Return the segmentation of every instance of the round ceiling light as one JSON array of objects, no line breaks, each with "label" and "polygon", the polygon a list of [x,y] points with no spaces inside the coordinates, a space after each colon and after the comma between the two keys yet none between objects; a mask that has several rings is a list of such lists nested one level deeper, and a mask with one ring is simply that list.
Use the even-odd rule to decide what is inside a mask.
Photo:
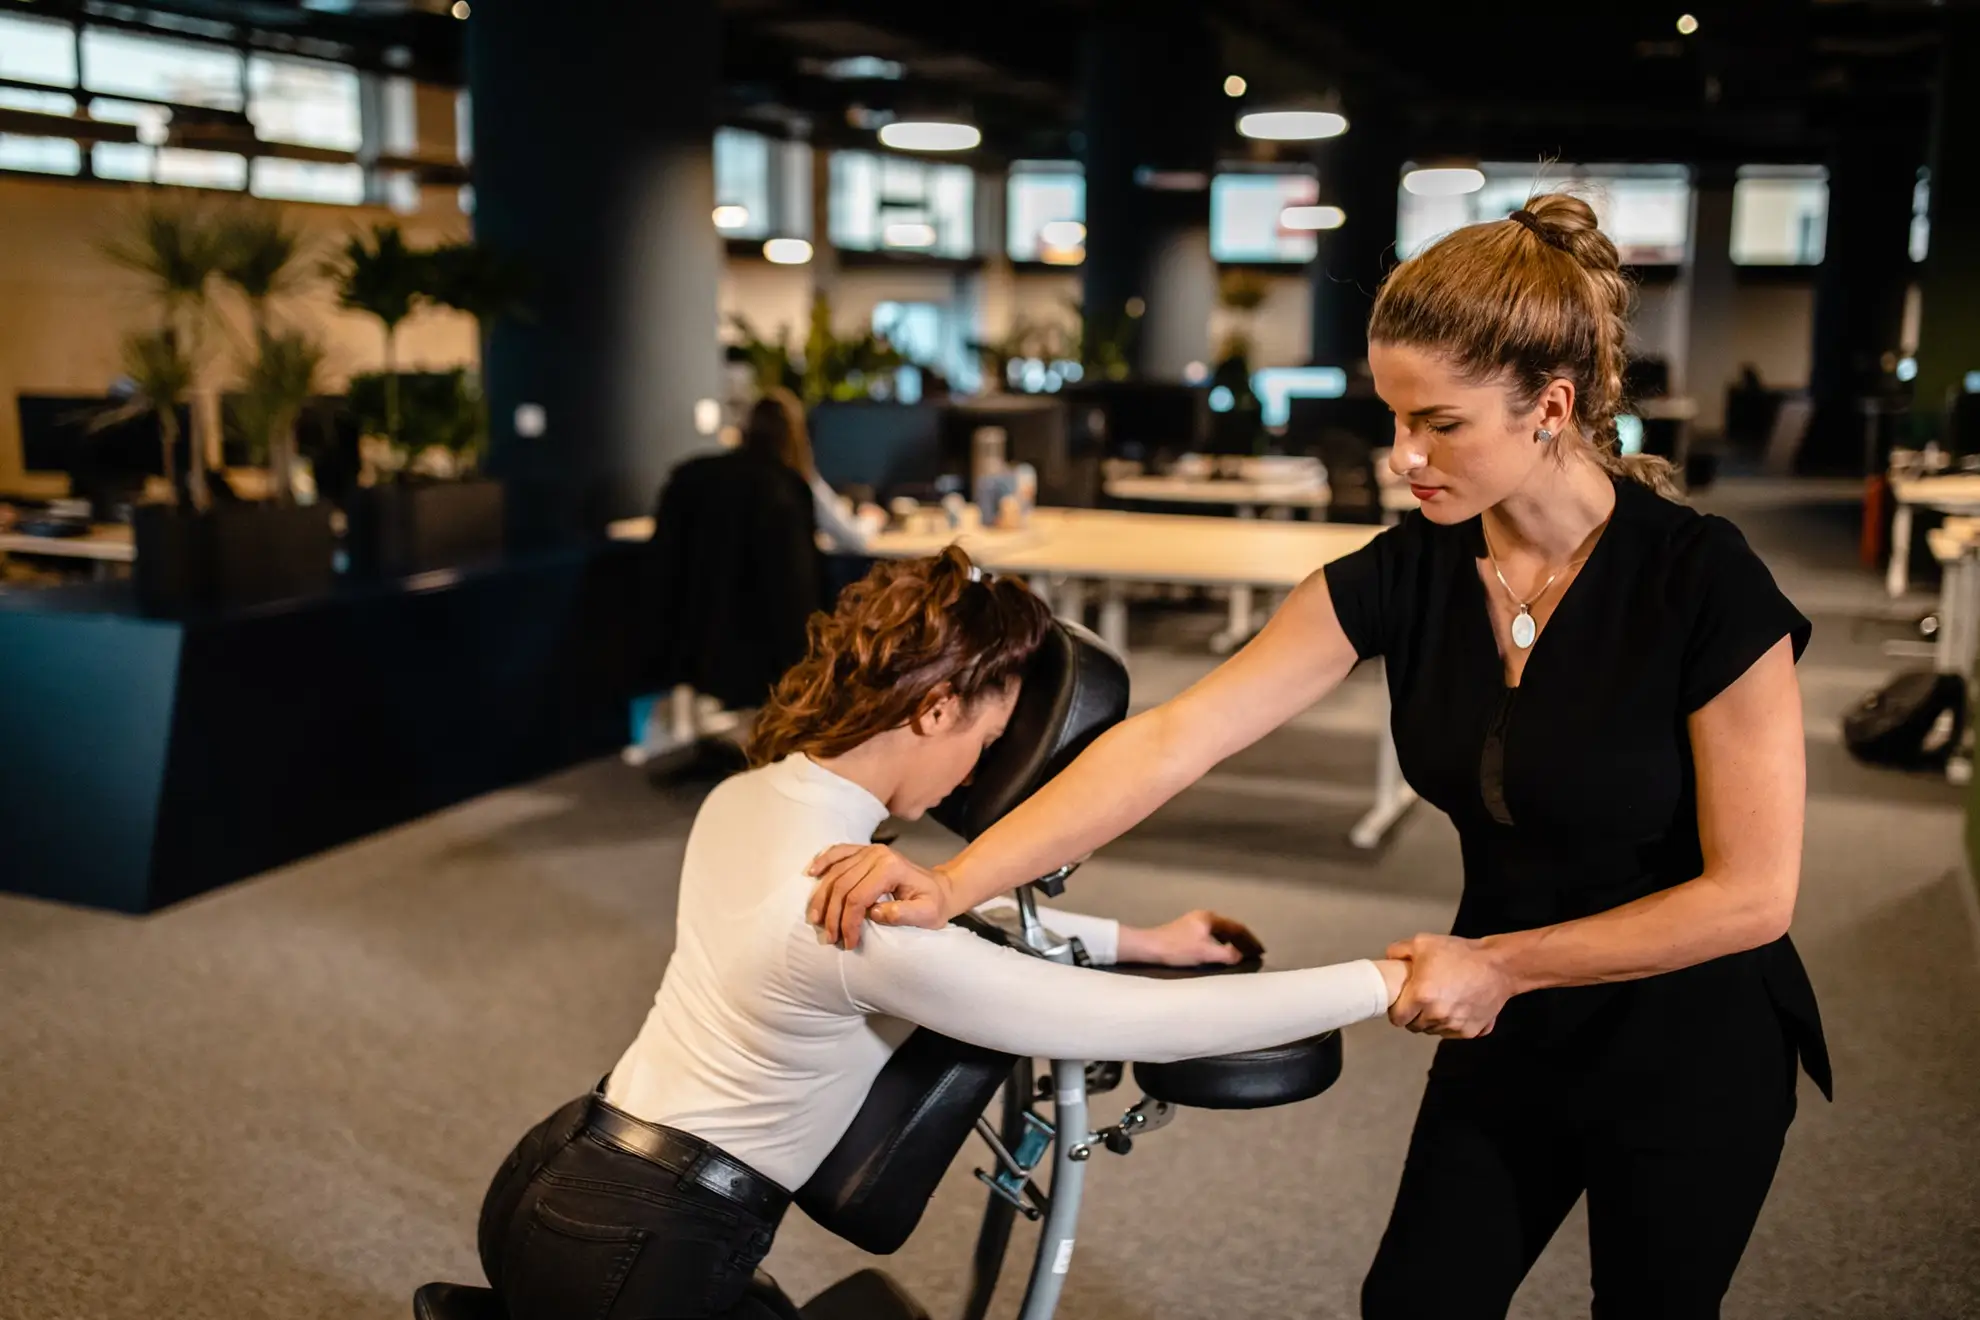
[{"label": "round ceiling light", "polygon": [[880,128],[878,136],[881,143],[893,149],[907,151],[952,152],[972,149],[980,144],[983,135],[975,126],[961,122],[905,119],[889,123]]},{"label": "round ceiling light", "polygon": [[1344,133],[1348,126],[1346,118],[1337,112],[1318,110],[1280,110],[1254,112],[1240,116],[1237,122],[1238,131],[1248,138],[1276,141],[1301,141],[1331,138]]},{"label": "round ceiling light", "polygon": [[1695,34],[1699,26],[1698,20],[1692,14],[1686,13],[1677,18],[1676,26],[1679,33],[1686,36]]},{"label": "round ceiling light", "polygon": [[765,259],[774,264],[787,265],[799,265],[808,263],[813,257],[812,243],[802,239],[792,238],[774,238],[764,243],[763,252]]},{"label": "round ceiling light", "polygon": [[1233,74],[1224,79],[1223,88],[1227,96],[1234,98],[1242,97],[1246,92],[1248,85],[1246,80],[1241,75]]},{"label": "round ceiling light", "polygon": [[713,223],[718,230],[730,231],[745,228],[749,221],[749,213],[746,207],[739,204],[725,204],[714,207],[712,214]]},{"label": "round ceiling light", "polygon": [[923,221],[900,221],[887,224],[883,231],[883,244],[888,247],[903,248],[929,248],[934,246],[938,235],[933,225]]},{"label": "round ceiling light", "polygon": [[1087,232],[1083,223],[1075,220],[1055,220],[1041,226],[1039,236],[1041,244],[1049,248],[1069,249],[1082,246]]},{"label": "round ceiling light", "polygon": [[1280,215],[1280,223],[1283,228],[1294,230],[1330,230],[1339,228],[1345,221],[1345,211],[1338,206],[1326,205],[1304,205],[1284,208]]},{"label": "round ceiling light", "polygon": [[1439,167],[1413,169],[1405,174],[1402,181],[1403,188],[1413,195],[1431,197],[1459,196],[1477,192],[1483,188],[1485,181],[1482,171],[1469,167]]}]

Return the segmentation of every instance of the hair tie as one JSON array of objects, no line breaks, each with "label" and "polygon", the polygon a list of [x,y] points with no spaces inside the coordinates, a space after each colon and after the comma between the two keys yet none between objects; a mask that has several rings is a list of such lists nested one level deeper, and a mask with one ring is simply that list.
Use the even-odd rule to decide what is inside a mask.
[{"label": "hair tie", "polygon": [[1569,250],[1567,242],[1561,237],[1545,228],[1538,217],[1530,211],[1523,208],[1511,211],[1509,218],[1526,228],[1537,237],[1549,245],[1564,252]]}]

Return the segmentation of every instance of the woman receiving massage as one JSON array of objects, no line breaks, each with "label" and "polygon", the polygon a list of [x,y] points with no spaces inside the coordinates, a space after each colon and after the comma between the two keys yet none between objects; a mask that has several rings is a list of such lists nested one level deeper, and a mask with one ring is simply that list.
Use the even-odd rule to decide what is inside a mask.
[{"label": "woman receiving massage", "polygon": [[[1011,1055],[1161,1062],[1253,1049],[1300,1039],[1385,1012],[1402,985],[1403,964],[1388,960],[1234,977],[1159,982],[1057,964],[1001,947],[959,928],[873,930],[855,951],[825,943],[804,918],[811,860],[828,847],[866,843],[887,817],[917,818],[960,786],[1011,717],[1023,671],[1051,625],[1047,609],[1018,582],[980,577],[960,549],[930,559],[878,566],[811,623],[808,654],[778,685],[754,728],[750,770],[714,789],[696,816],[681,867],[676,949],[643,1028],[597,1091],[566,1104],[523,1137],[490,1185],[482,1209],[477,1241],[485,1272],[512,1320],[787,1316],[750,1288],[790,1199],[844,1134],[884,1064],[917,1025]],[[1094,962],[1236,963],[1257,944],[1242,925],[1202,911],[1150,930],[1053,910],[1052,929],[1082,941]]]}]

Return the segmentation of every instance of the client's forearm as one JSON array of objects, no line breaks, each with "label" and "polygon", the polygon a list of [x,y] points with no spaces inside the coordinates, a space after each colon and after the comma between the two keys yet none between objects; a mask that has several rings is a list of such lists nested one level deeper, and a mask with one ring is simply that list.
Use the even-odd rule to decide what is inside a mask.
[{"label": "client's forearm", "polygon": [[959,908],[970,907],[1084,857],[1132,828],[1192,782],[1201,772],[1170,746],[1162,708],[1129,719],[1103,735],[1065,770],[939,869],[951,879]]}]

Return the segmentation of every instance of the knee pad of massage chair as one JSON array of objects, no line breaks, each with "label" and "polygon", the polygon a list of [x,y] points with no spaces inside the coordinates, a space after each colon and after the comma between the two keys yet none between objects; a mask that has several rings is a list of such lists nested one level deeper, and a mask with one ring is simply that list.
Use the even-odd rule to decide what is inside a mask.
[{"label": "knee pad of massage chair", "polygon": [[[822,1226],[872,1254],[891,1254],[909,1238],[940,1180],[1000,1085],[1013,1076],[1016,1058],[965,1044],[923,1029],[914,1032],[883,1069],[847,1132],[795,1197],[796,1204]],[[980,762],[970,784],[960,788],[930,814],[964,839],[973,839],[1064,768],[1102,732],[1126,717],[1129,679],[1120,657],[1086,629],[1055,620],[1026,671],[1020,696],[1005,733]]]}]

